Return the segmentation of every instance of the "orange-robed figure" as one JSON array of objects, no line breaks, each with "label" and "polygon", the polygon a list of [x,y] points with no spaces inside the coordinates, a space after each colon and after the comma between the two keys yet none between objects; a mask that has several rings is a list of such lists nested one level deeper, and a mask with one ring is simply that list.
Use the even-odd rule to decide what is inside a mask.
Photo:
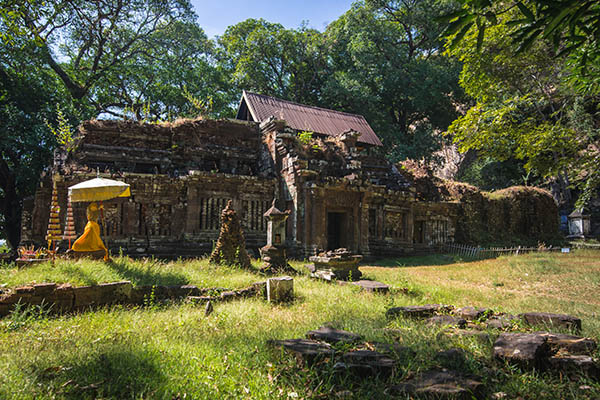
[{"label": "orange-robed figure", "polygon": [[100,227],[97,221],[99,216],[100,210],[96,203],[91,203],[87,208],[87,217],[88,221],[84,229],[84,233],[73,243],[72,250],[78,252],[92,252],[102,250],[104,250],[105,254],[104,259],[108,261],[108,251],[103,242],[100,236]]}]

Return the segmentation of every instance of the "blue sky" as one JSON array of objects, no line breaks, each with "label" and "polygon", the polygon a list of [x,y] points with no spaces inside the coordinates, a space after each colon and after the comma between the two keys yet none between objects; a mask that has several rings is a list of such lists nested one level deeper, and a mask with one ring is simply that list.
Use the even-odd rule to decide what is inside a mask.
[{"label": "blue sky", "polygon": [[271,22],[279,22],[287,28],[298,28],[303,21],[308,21],[308,26],[322,31],[328,23],[336,19],[350,8],[353,0],[282,0],[278,1],[268,0],[191,0],[198,16],[198,22],[208,36],[222,35],[227,27],[249,18],[263,18]]}]

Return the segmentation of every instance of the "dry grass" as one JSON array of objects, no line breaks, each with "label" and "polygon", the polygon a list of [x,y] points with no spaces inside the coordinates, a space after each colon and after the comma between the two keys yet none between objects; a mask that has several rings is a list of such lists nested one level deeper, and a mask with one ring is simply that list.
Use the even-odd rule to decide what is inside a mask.
[{"label": "dry grass", "polygon": [[[537,399],[597,399],[600,395],[600,384],[583,377],[570,381],[549,373],[543,374],[506,367],[491,360],[491,343],[482,343],[472,339],[442,340],[438,334],[442,328],[425,326],[422,322],[401,319],[386,321],[385,310],[394,305],[437,303],[483,306],[515,313],[527,311],[553,311],[573,314],[583,319],[583,334],[600,340],[600,324],[596,313],[600,265],[599,252],[578,251],[568,255],[535,254],[476,262],[458,261],[447,255],[389,260],[385,265],[360,267],[366,277],[381,280],[397,289],[387,296],[359,292],[357,288],[315,281],[303,275],[294,278],[296,300],[290,304],[274,306],[261,299],[248,299],[215,305],[214,313],[205,318],[203,307],[182,303],[157,304],[146,307],[109,307],[78,314],[27,319],[15,314],[0,321],[0,399],[105,398],[130,399],[211,399],[336,398],[335,393],[351,390],[355,399],[385,398],[384,388],[426,369],[446,367],[434,359],[436,352],[453,347],[465,349],[467,360],[460,370],[480,376],[484,380],[487,396],[503,391],[508,398]],[[267,339],[300,337],[325,323],[360,334],[368,341],[385,341],[384,328],[392,328],[403,332],[397,340],[415,350],[415,356],[399,359],[397,372],[388,383],[373,378],[367,381],[343,380],[328,364],[318,371],[297,366],[292,356],[270,349],[266,344]],[[166,284],[187,283],[211,286],[240,287],[265,278],[241,269],[208,265],[205,260],[163,263],[123,260],[121,264],[112,266],[90,262],[65,263],[54,267],[43,264],[23,271],[0,265],[0,283],[20,284],[33,280],[40,282],[53,279],[85,283],[129,279],[138,284]],[[293,262],[294,267],[301,268],[302,262]]]}]

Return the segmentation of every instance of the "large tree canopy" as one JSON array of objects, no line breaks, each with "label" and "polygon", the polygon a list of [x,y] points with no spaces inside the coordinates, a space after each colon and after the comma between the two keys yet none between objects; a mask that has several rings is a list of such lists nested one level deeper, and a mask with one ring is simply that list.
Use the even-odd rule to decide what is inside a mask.
[{"label": "large tree canopy", "polygon": [[328,72],[327,58],[323,46],[322,35],[317,31],[303,27],[299,29],[286,29],[280,24],[268,22],[264,20],[249,19],[229,27],[218,40],[220,48],[219,60],[224,68],[231,75],[231,83],[240,90],[245,89],[294,101],[309,104],[319,103],[321,96],[321,89]]},{"label": "large tree canopy", "polygon": [[439,147],[440,136],[436,133],[445,130],[458,115],[457,108],[464,100],[462,90],[458,84],[459,63],[442,54],[444,44],[437,38],[443,27],[433,22],[435,18],[451,10],[453,6],[445,2],[430,0],[421,1],[404,0],[400,1],[369,1],[365,4],[357,3],[348,12],[327,27],[326,36],[332,72],[323,91],[324,102],[333,108],[350,111],[365,115],[383,139],[391,158],[395,160],[407,158],[426,159]]},{"label": "large tree canopy", "polygon": [[486,30],[500,23],[510,27],[507,38],[512,44],[513,53],[517,54],[529,51],[536,42],[550,43],[553,53],[559,56],[569,56],[569,64],[572,75],[571,79],[577,86],[580,92],[600,92],[600,3],[596,0],[552,0],[505,0],[501,1],[479,0],[462,0],[463,7],[459,10],[447,14],[441,19],[449,22],[444,33],[450,37],[450,47],[453,48],[459,45],[468,32],[477,31],[477,48],[481,49]]},{"label": "large tree canopy", "polygon": [[[63,99],[67,95],[62,84],[50,70],[40,70],[34,67],[30,58],[26,57],[27,51],[9,53],[0,44],[0,210],[0,225],[6,238],[13,247],[20,242],[21,202],[24,197],[33,194],[41,172],[51,160],[52,152],[56,144],[56,140],[48,128],[46,122],[56,120],[57,106],[62,104],[67,115],[72,115],[73,111]],[[21,43],[23,50],[32,43]]]},{"label": "large tree canopy", "polygon": [[473,29],[466,33],[456,46],[450,46],[449,52],[460,59],[465,64],[461,74],[461,83],[469,95],[477,100],[477,104],[453,123],[449,130],[462,151],[473,149],[483,155],[500,161],[515,158],[523,160],[525,167],[530,173],[555,180],[558,187],[557,193],[568,203],[571,184],[578,184],[586,191],[580,202],[584,202],[598,182],[600,125],[600,120],[597,116],[600,98],[583,93],[571,85],[569,79],[571,68],[566,57],[557,55],[551,42],[541,40],[531,43],[527,50],[516,54],[510,38],[513,33],[510,23],[520,11],[515,9],[507,12],[484,31]]},{"label": "large tree canopy", "polygon": [[209,95],[217,113],[228,110],[232,100],[231,94],[211,56],[212,44],[198,25],[188,0],[59,0],[51,2],[38,0],[19,2],[3,1],[0,16],[0,29],[3,33],[0,56],[0,68],[3,94],[0,102],[2,120],[0,192],[3,217],[0,221],[3,233],[13,247],[19,242],[22,197],[32,193],[41,170],[47,166],[56,143],[46,123],[55,123],[58,104],[75,125],[81,120],[109,114],[148,119],[160,119],[182,115],[194,116],[197,112],[188,98],[206,99]]}]

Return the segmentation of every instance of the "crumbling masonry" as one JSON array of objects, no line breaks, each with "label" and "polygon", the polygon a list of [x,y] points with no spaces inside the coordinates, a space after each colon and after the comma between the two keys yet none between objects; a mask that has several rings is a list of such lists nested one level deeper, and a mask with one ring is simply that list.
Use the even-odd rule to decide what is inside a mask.
[{"label": "crumbling masonry", "polygon": [[[298,129],[292,129],[285,120],[271,117],[261,122],[238,120],[183,120],[172,123],[156,124],[116,121],[88,121],[82,124],[73,151],[56,153],[52,172],[44,176],[35,197],[26,201],[23,218],[23,241],[42,244],[46,232],[53,180],[57,184],[62,224],[66,216],[68,187],[96,176],[96,170],[103,176],[124,181],[131,185],[131,198],[106,202],[103,238],[111,251],[141,256],[154,255],[158,257],[198,256],[210,253],[219,235],[219,217],[229,200],[241,220],[248,250],[254,257],[266,242],[267,221],[263,216],[275,199],[279,209],[291,212],[287,221],[286,244],[289,256],[308,257],[320,251],[343,247],[366,256],[392,256],[432,250],[437,245],[459,239],[461,243],[478,242],[470,232],[499,231],[508,236],[554,234],[557,229],[556,207],[549,194],[536,190],[536,199],[525,196],[523,201],[506,205],[499,211],[489,206],[493,200],[481,195],[457,196],[426,194],[411,175],[387,162],[372,146],[360,141],[358,131],[348,130],[336,136],[315,134],[310,141],[299,141]],[[85,204],[75,203],[73,209],[76,230],[79,235],[85,226]],[[512,218],[516,209],[521,219]]]}]

